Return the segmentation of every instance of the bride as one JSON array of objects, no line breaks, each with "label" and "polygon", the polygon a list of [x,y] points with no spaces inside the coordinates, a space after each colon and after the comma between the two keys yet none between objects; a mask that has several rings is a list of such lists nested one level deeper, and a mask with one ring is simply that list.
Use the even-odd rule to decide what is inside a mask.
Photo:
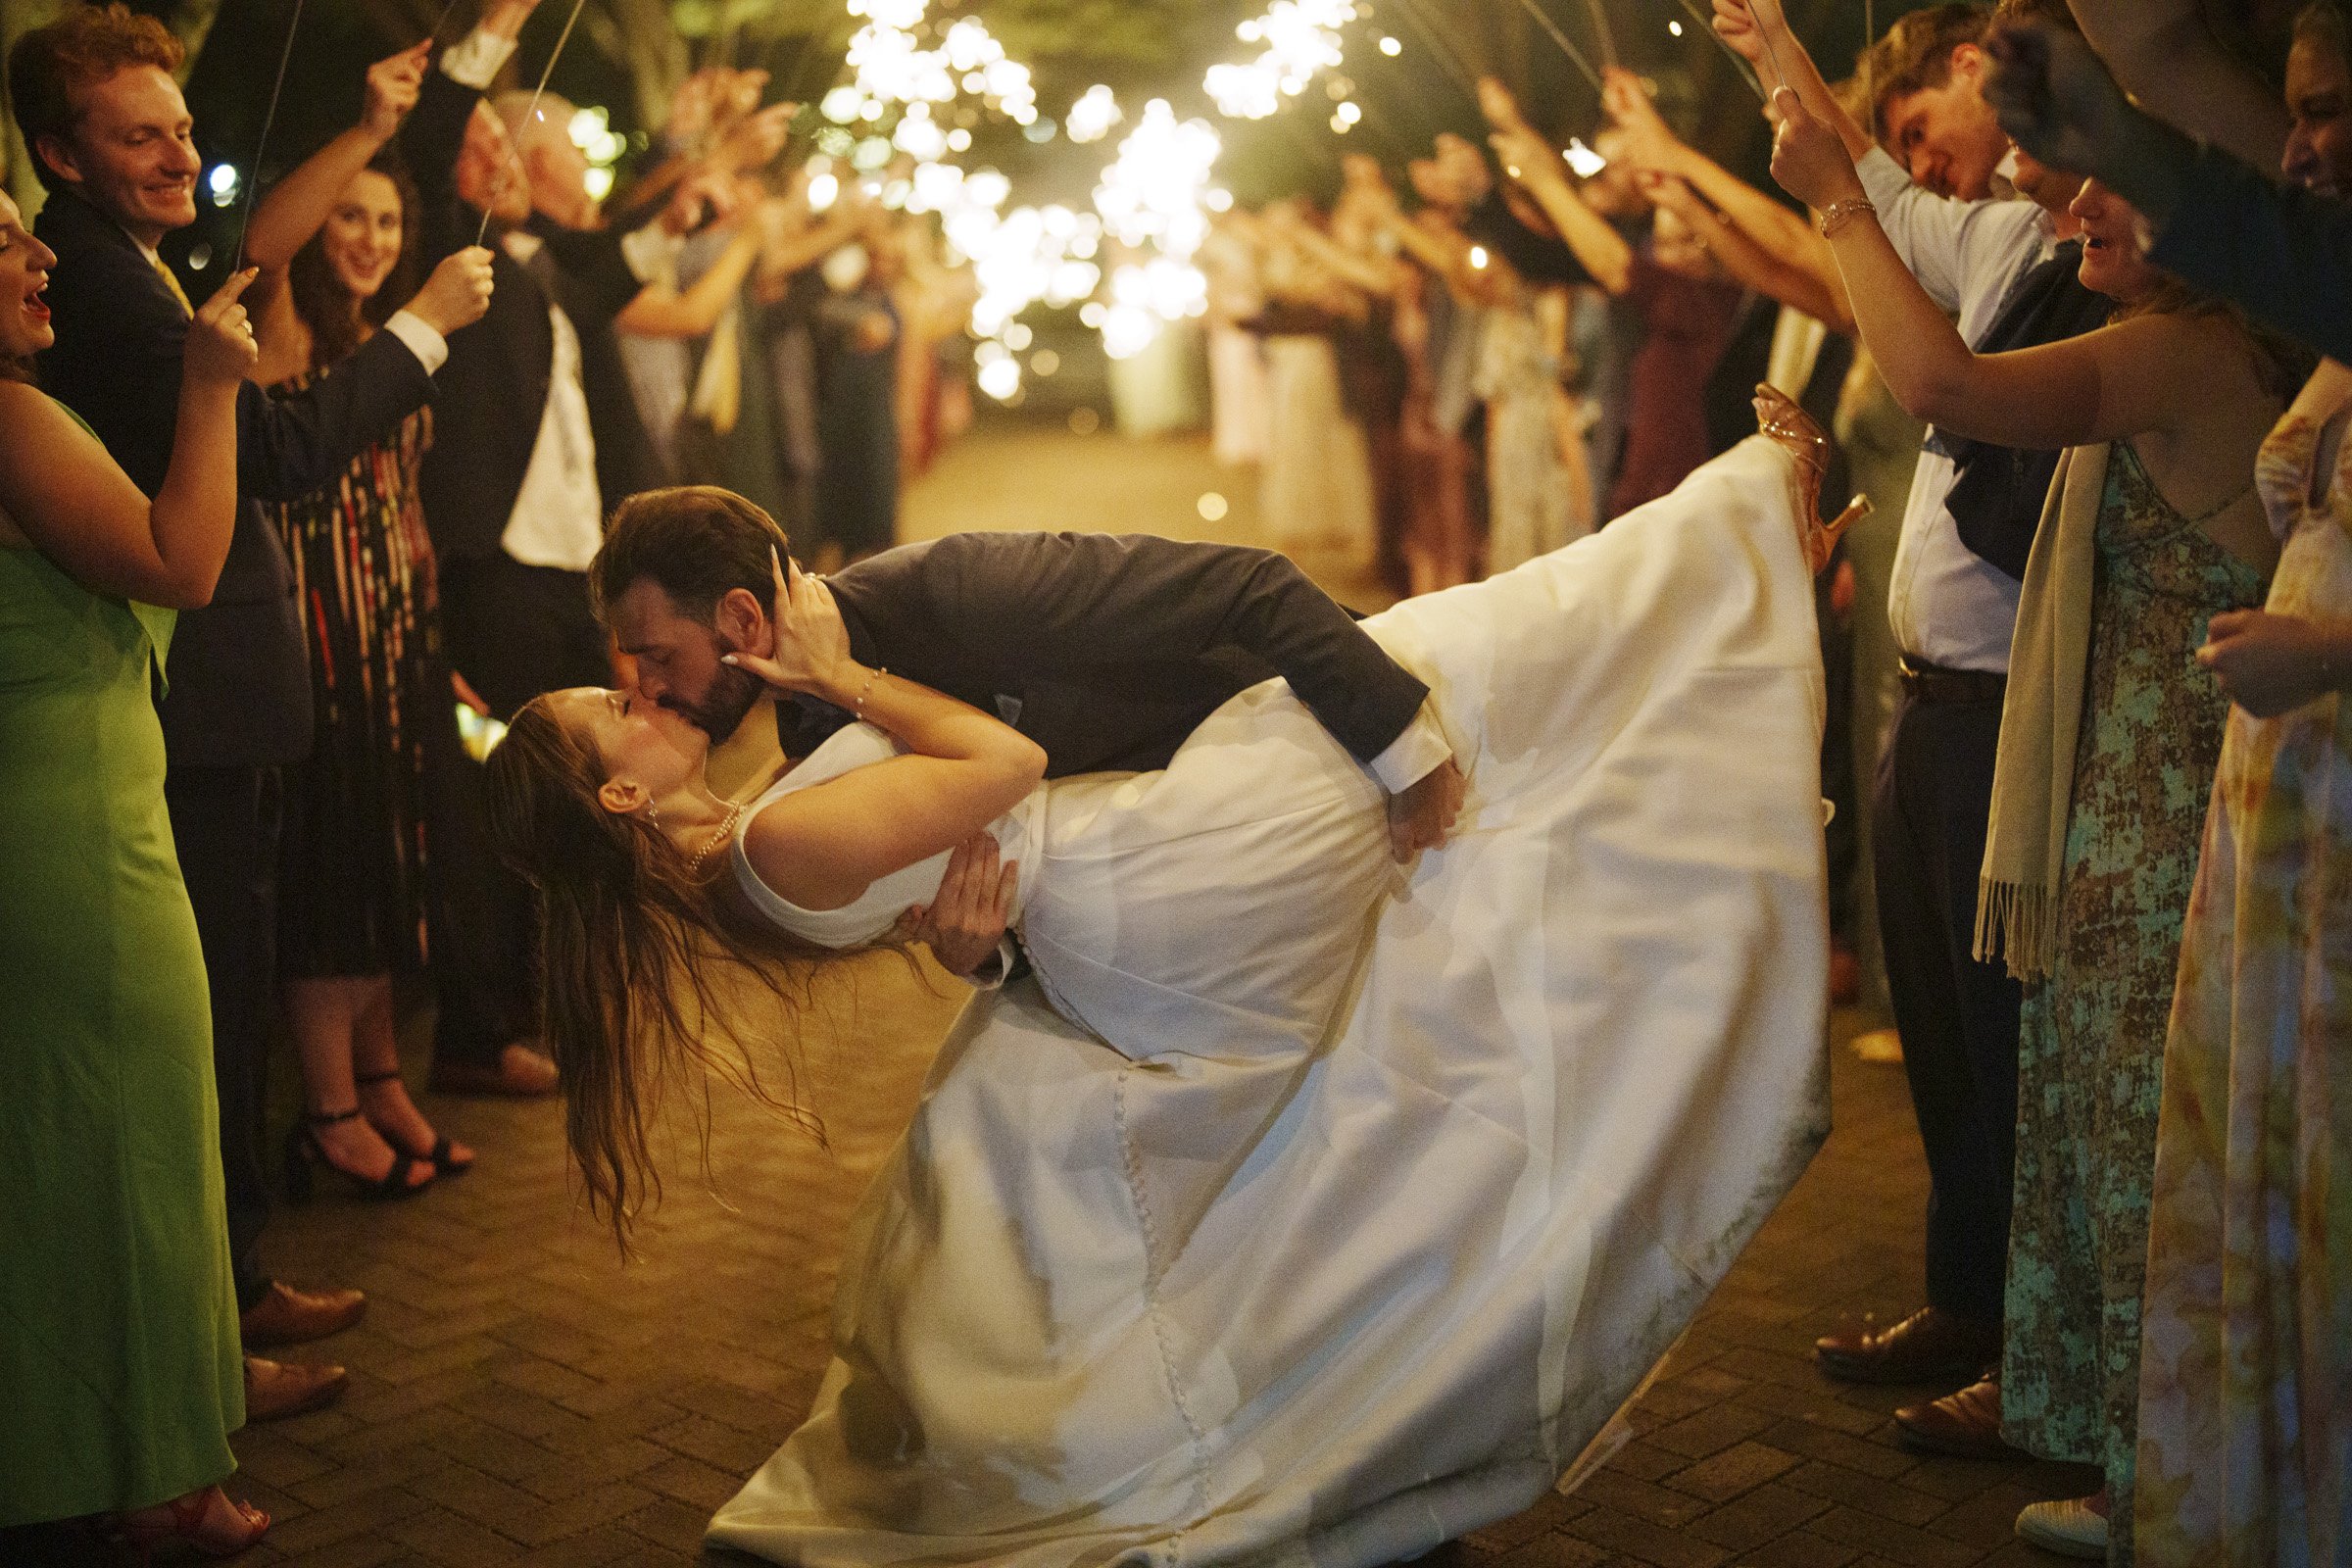
[{"label": "bride", "polygon": [[1043,755],[990,715],[854,661],[823,583],[779,564],[776,659],[744,665],[858,716],[745,808],[704,787],[702,731],[627,692],[561,692],[526,707],[491,760],[503,837],[546,906],[545,1015],[567,1095],[568,1133],[592,1198],[622,1234],[653,1180],[646,1128],[665,1080],[712,1070],[759,1086],[715,953],[775,980],[773,959],[890,941],[947,865],[1006,867],[989,886],[1035,969],[950,1035],[907,1134],[858,1211],[834,1305],[836,1357],[808,1422],[712,1521],[711,1541],[796,1564],[1287,1560],[1348,1568],[1401,1558],[1527,1506],[1562,1474],[1671,1343],[1826,1135],[1826,917],[1817,753],[1823,699],[1809,578],[1835,533],[1813,517],[1824,442],[1799,412],[1758,390],[1764,431],[1600,533],[1486,582],[1407,601],[1364,626],[1422,680],[1470,785],[1454,842],[1396,867],[1378,789],[1277,679],[1229,701],[1156,772],[1040,781]]}]

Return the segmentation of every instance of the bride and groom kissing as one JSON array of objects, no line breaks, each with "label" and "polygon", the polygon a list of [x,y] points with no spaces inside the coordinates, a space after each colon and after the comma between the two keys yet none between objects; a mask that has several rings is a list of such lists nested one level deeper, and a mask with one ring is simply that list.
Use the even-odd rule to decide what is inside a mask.
[{"label": "bride and groom kissing", "polygon": [[[646,994],[648,973],[694,985],[710,947],[752,960],[905,938],[908,904],[956,968],[978,962],[1009,922],[1035,968],[976,997],[943,1046],[909,1128],[853,1224],[834,1308],[835,1360],[807,1422],[714,1519],[711,1541],[790,1562],[1299,1558],[1350,1568],[1398,1558],[1526,1506],[1566,1469],[1680,1330],[1827,1133],[1822,1016],[1827,947],[1817,760],[1822,696],[1807,556],[1819,543],[1805,458],[1755,439],[1594,537],[1502,576],[1354,621],[1275,555],[1088,534],[962,537],[887,553],[821,583],[770,564],[774,524],[724,491],[654,492],[623,506],[593,574],[605,615],[640,671],[631,693],[561,695],[525,710],[492,760],[504,828],[549,906],[549,980],[550,1021],[588,1186],[622,1227],[648,1174],[640,1099],[673,1071],[717,1064],[686,1023],[710,1009]],[[559,946],[611,935],[611,965],[553,961]]]}]

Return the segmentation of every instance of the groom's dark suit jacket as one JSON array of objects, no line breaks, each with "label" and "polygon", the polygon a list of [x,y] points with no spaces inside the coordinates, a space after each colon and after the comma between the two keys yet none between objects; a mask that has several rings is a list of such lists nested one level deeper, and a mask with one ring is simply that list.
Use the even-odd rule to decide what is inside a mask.
[{"label": "groom's dark suit jacket", "polygon": [[[1351,755],[1367,763],[1394,742],[1413,717],[1429,689],[1393,660],[1289,560],[1272,552],[1138,535],[974,533],[893,549],[847,567],[829,578],[858,661],[919,681],[1003,717],[1047,750],[1049,776],[1159,768],[1206,715],[1239,691],[1279,674]],[[782,722],[810,719],[784,737],[787,751],[802,754],[839,717],[781,706]]]},{"label": "groom's dark suit jacket", "polygon": [[[292,500],[329,483],[351,459],[429,398],[432,383],[413,352],[393,334],[380,333],[296,397],[270,398],[250,382],[240,387],[237,408],[238,508],[229,554],[208,606],[179,615],[168,662],[169,689],[162,715],[172,766],[264,766],[300,760],[312,748],[313,712],[308,661],[291,566],[260,502]],[[165,482],[174,442],[187,317],[173,292],[118,223],[62,185],[49,195],[35,231],[59,258],[46,298],[53,314],[56,344],[38,358],[44,388],[87,421],[123,471],[151,498]]]}]

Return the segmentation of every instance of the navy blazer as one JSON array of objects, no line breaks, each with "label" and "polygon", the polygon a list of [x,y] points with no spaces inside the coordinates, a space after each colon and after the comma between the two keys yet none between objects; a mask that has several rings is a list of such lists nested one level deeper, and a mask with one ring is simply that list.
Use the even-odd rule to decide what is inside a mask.
[{"label": "navy blazer", "polygon": [[[1270,551],[1135,535],[1068,533],[971,533],[890,549],[828,577],[858,661],[922,682],[1004,718],[1047,750],[1049,776],[1161,768],[1188,735],[1230,696],[1279,674],[1352,756],[1367,764],[1403,733],[1429,692],[1287,559]],[[805,752],[825,727],[822,719],[784,739],[789,752]],[[794,704],[779,706],[780,723],[799,717]]]},{"label": "navy blazer", "polygon": [[[350,461],[430,398],[432,382],[413,351],[390,333],[381,333],[296,397],[271,398],[251,382],[241,385],[237,407],[239,504],[229,553],[208,607],[180,612],[168,661],[168,691],[160,713],[172,766],[267,766],[299,760],[311,751],[314,724],[308,655],[288,559],[260,503],[295,500],[331,482]],[[57,341],[37,361],[44,388],[86,420],[126,475],[152,498],[166,480],[175,436],[186,320],[178,299],[121,226],[68,188],[50,194],[34,230],[59,257],[47,294]]]},{"label": "navy blazer", "polygon": [[[498,553],[534,451],[550,389],[554,345],[548,294],[536,276],[492,240],[493,294],[483,321],[452,340],[450,362],[441,369],[434,444],[423,462],[420,488],[426,522],[437,551],[448,560],[485,559]],[[619,230],[573,231],[534,218],[529,229],[545,243],[563,307],[580,341],[599,487],[608,510],[626,496],[665,481],[629,391],[611,321],[643,288],[621,255]],[[417,105],[402,128],[402,148],[418,189],[424,262],[428,265],[474,242],[482,215],[457,198],[454,171],[467,120],[482,95],[436,69],[427,72]]]}]

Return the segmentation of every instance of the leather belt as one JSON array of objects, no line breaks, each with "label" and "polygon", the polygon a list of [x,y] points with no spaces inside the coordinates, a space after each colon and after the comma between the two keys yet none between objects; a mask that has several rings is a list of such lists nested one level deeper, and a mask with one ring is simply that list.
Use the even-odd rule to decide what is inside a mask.
[{"label": "leather belt", "polygon": [[1899,678],[1905,694],[1918,703],[1937,705],[1998,705],[2004,700],[2006,675],[1996,672],[1949,669],[1903,658],[1898,661]]}]

